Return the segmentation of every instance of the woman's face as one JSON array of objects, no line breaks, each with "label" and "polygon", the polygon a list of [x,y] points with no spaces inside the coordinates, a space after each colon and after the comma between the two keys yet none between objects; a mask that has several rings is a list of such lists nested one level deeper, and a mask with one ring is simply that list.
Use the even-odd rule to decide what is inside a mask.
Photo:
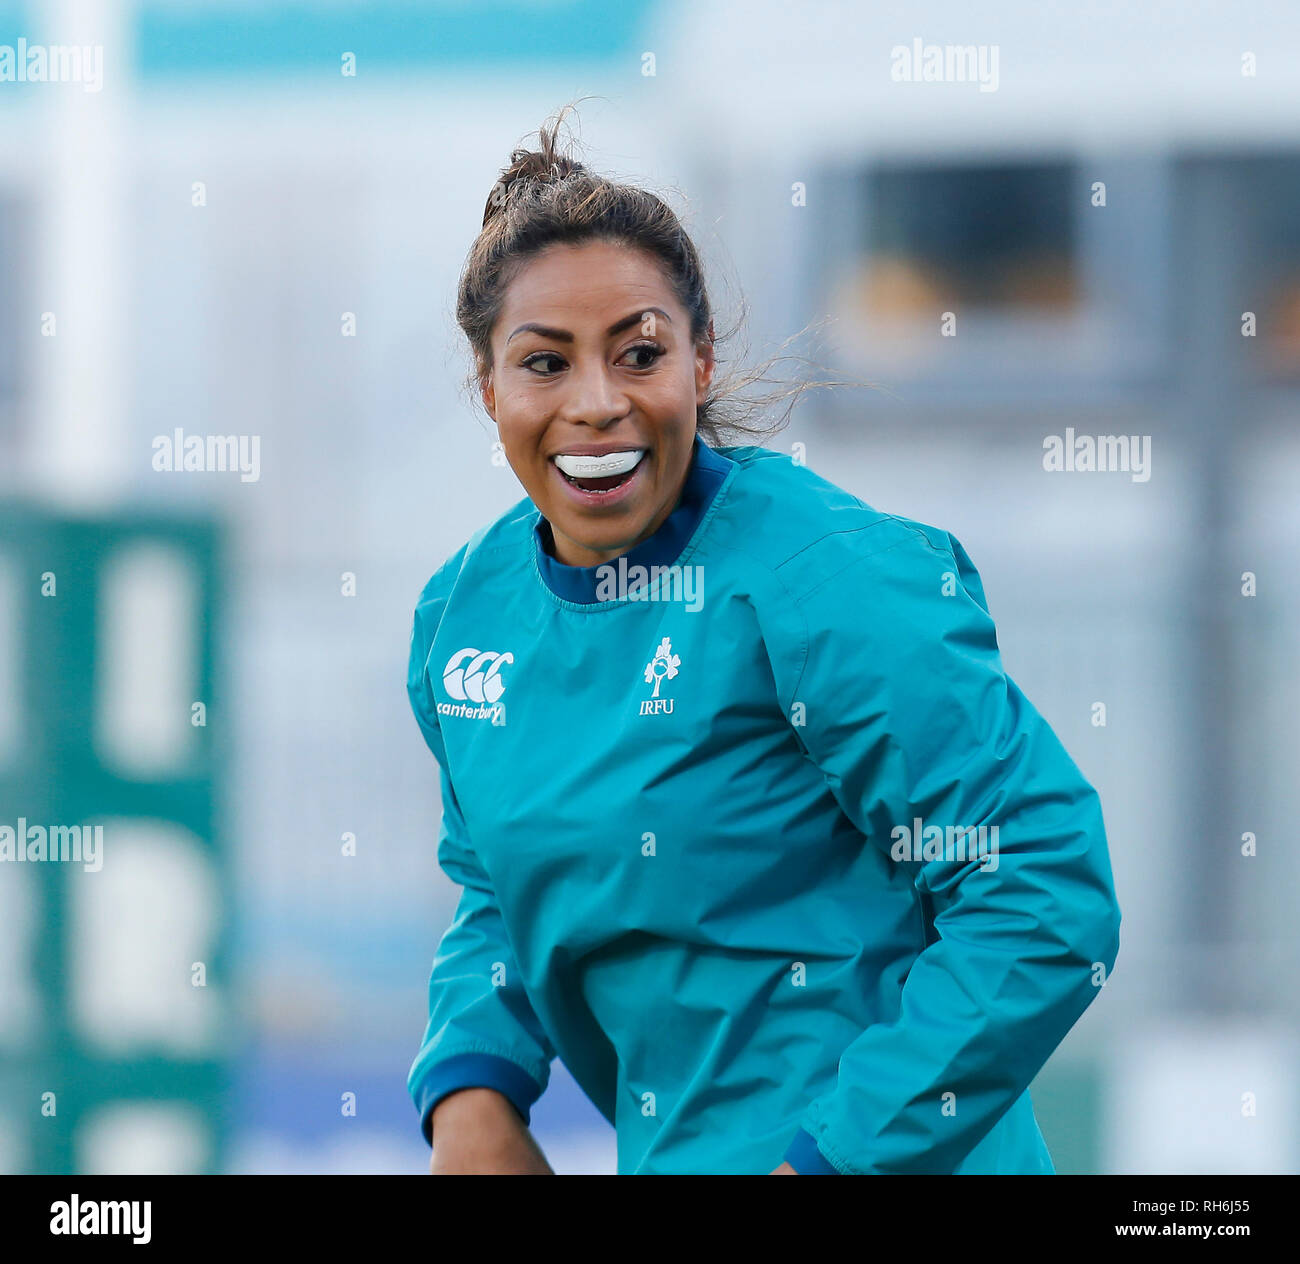
[{"label": "woman's face", "polygon": [[708,341],[697,346],[690,337],[690,323],[652,255],[621,245],[594,242],[549,247],[527,262],[510,283],[492,337],[493,364],[482,385],[483,404],[496,423],[506,457],[534,504],[551,525],[557,558],[567,565],[594,566],[620,556],[657,530],[676,505],[690,464],[697,408],[706,398],[714,368],[711,324]]}]

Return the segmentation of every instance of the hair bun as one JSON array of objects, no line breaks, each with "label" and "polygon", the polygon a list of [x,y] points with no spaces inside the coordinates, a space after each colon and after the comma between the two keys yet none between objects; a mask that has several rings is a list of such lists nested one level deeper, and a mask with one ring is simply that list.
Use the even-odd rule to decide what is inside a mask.
[{"label": "hair bun", "polygon": [[537,151],[517,149],[512,152],[509,164],[503,169],[486,202],[483,219],[484,226],[504,208],[514,189],[533,184],[554,183],[574,174],[586,174],[586,169],[582,163],[555,150],[558,128],[548,135],[543,129],[541,136],[542,149]]}]

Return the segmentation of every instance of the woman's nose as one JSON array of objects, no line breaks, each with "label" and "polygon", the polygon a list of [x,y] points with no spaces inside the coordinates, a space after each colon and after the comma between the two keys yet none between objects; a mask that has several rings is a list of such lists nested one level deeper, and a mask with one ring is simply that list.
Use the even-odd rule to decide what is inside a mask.
[{"label": "woman's nose", "polygon": [[626,411],[626,398],[617,387],[607,367],[599,362],[584,366],[571,368],[561,412],[562,419],[573,423],[603,426],[619,419]]}]

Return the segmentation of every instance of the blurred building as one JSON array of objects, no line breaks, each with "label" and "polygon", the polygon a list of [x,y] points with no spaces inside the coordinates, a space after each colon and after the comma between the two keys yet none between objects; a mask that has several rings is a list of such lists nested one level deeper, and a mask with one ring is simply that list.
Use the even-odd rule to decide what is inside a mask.
[{"label": "blurred building", "polygon": [[[0,876],[0,1161],[8,1169],[418,1170],[426,1160],[404,1079],[424,1026],[427,971],[457,891],[436,869],[437,784],[403,692],[411,609],[426,578],[472,532],[523,494],[462,383],[469,366],[453,317],[456,275],[508,152],[558,106],[583,94],[580,137],[595,168],[663,191],[683,213],[710,265],[721,328],[745,306],[749,360],[814,327],[794,349],[869,387],[812,393],[774,443],[875,505],[951,529],[980,567],[1008,666],[1102,794],[1124,923],[1115,977],[1034,1084],[1035,1107],[1061,1171],[1285,1171],[1297,1167],[1297,853],[1285,843],[1295,814],[1300,420],[1300,15],[1286,3],[1204,6],[898,5],[483,0],[267,0],[0,0],[0,44],[102,48],[102,82],[5,81],[0,54],[0,819],[129,819],[143,868],[166,880],[101,883],[88,912],[71,893],[106,875]],[[559,1171],[613,1171],[613,1136],[558,1064],[533,1120]],[[257,438],[257,471],[159,470],[159,452],[207,435]],[[1079,436],[1130,438],[1129,470],[1046,469],[1044,459]],[[40,1113],[50,1073],[90,1107],[83,1134]],[[201,1002],[188,974],[198,958],[211,963]],[[53,599],[40,594],[48,570],[68,575]],[[161,872],[149,855],[195,858]]]}]

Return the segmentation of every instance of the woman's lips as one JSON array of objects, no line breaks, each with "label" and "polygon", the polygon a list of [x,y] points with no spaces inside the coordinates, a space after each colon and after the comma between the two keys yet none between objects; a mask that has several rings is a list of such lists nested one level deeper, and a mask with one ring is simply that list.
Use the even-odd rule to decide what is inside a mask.
[{"label": "woman's lips", "polygon": [[562,473],[552,460],[548,462],[552,477],[559,486],[563,495],[576,507],[586,510],[597,510],[614,507],[627,499],[644,479],[650,456],[646,453],[627,477],[619,484],[606,491],[589,491],[575,485]]}]

